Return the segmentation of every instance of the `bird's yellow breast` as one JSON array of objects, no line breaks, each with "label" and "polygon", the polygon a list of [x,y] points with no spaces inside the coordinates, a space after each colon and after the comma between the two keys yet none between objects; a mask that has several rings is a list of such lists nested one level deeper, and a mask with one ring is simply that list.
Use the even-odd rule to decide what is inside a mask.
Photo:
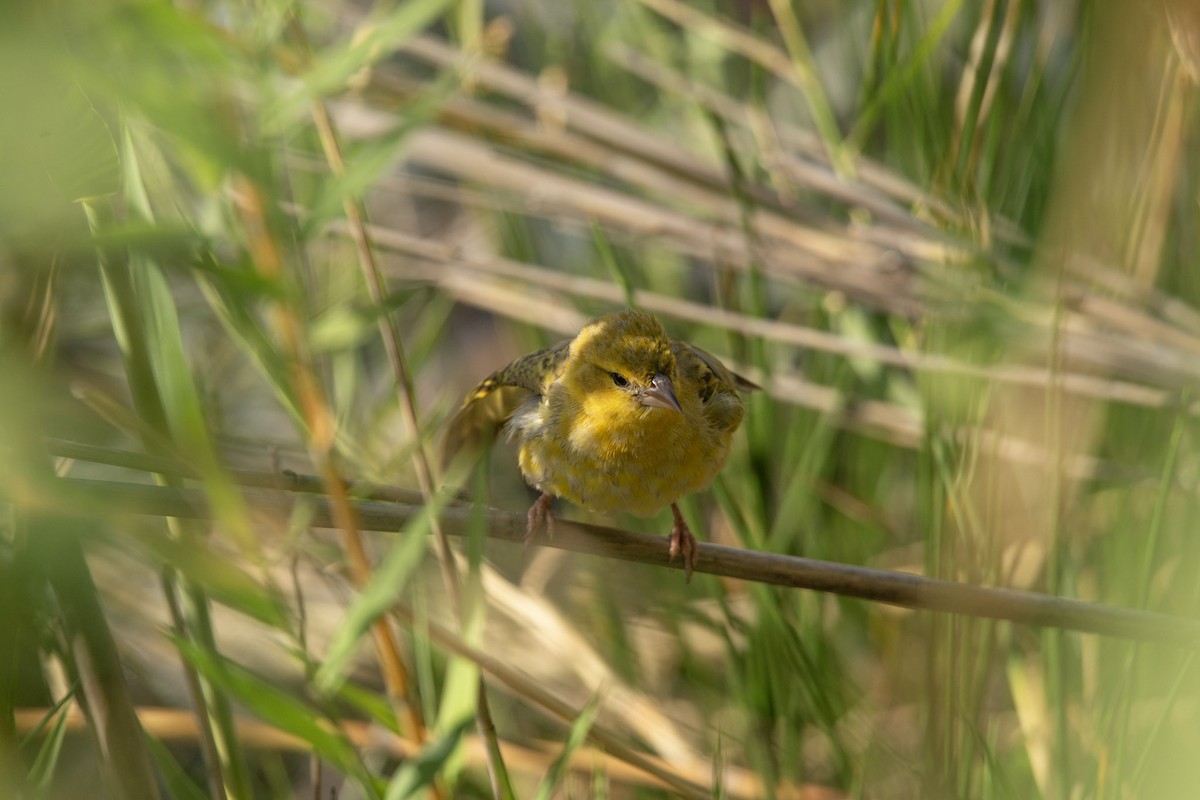
[{"label": "bird's yellow breast", "polygon": [[619,311],[592,321],[573,339],[517,359],[479,383],[449,424],[445,451],[453,455],[501,420],[506,420],[509,437],[519,443],[519,465],[526,480],[540,491],[610,515],[626,511],[646,517],[710,483],[725,463],[733,436],[745,412],[737,392],[757,389],[700,348],[670,339],[655,317],[638,311]]},{"label": "bird's yellow breast", "polygon": [[[681,497],[704,488],[724,466],[735,426],[715,426],[699,397],[689,393],[680,399],[682,412],[636,405],[618,393],[581,394],[573,391],[569,381],[555,382],[544,397],[533,399],[512,418],[509,431],[520,443],[520,467],[526,479],[536,488],[599,512],[613,514],[626,511],[641,516],[650,516]],[[740,411],[740,400],[729,394],[730,398]]]}]

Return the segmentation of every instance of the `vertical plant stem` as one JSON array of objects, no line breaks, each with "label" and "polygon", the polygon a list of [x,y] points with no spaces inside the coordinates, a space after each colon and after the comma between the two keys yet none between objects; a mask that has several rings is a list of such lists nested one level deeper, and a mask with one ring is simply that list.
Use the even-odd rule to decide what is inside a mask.
[{"label": "vertical plant stem", "polygon": [[[98,257],[116,337],[121,348],[132,397],[139,414],[153,435],[143,435],[143,446],[152,454],[162,454],[163,442],[169,440],[169,422],[155,378],[148,346],[148,336],[127,265],[113,264],[101,250]],[[201,731],[200,746],[209,778],[209,789],[213,800],[223,800],[227,797],[250,798],[250,787],[234,728],[232,710],[224,696],[210,687],[187,661],[180,659],[185,682]],[[192,617],[190,624],[178,604],[179,581],[172,565],[164,566],[161,579],[176,635],[186,639],[194,638],[195,626],[202,628],[207,624],[207,613]],[[89,203],[85,207],[93,234],[103,232],[112,212],[105,206]],[[185,538],[191,523],[167,518],[168,528],[174,538]],[[207,597],[195,587],[190,590],[192,611],[207,610]],[[164,486],[179,486],[183,483],[176,477],[156,474],[156,480]],[[215,639],[211,630],[200,630],[204,646],[213,647]]]},{"label": "vertical plant stem", "polygon": [[[400,393],[401,408],[405,421],[414,437],[413,461],[421,493],[427,506],[433,503],[436,486],[433,468],[420,438],[420,420],[400,333],[393,315],[382,313],[379,317],[380,335]],[[359,264],[373,302],[383,308],[386,292],[367,230],[366,212],[358,198],[349,195],[344,200],[343,207],[355,246]],[[477,731],[486,745],[488,772],[494,796],[499,798],[513,795],[489,708],[483,677],[480,673],[477,690],[476,715]],[[464,621],[459,576],[451,547],[439,520],[435,515],[431,521],[431,528],[447,594],[461,625]],[[345,161],[333,121],[322,101],[315,101],[310,109],[328,165],[337,178],[345,174]],[[298,17],[293,14],[288,23],[289,34],[305,56],[305,62],[310,61],[310,48],[306,33]]]},{"label": "vertical plant stem", "polygon": [[[372,570],[356,515],[350,502],[346,484],[333,462],[334,422],[322,389],[312,369],[300,322],[292,305],[284,299],[271,306],[271,320],[288,365],[290,381],[305,425],[311,456],[330,503],[333,518],[354,584],[362,588],[370,581]],[[262,191],[247,175],[235,178],[237,205],[253,261],[262,276],[272,282],[285,282],[284,260],[268,219]],[[398,721],[402,721],[410,736],[419,741],[425,741],[427,732],[418,704],[410,695],[411,682],[399,650],[399,644],[387,619],[379,617],[372,625],[372,636],[387,691]]]},{"label": "vertical plant stem", "polygon": [[794,68],[795,82],[800,88],[815,126],[826,148],[831,164],[840,172],[847,172],[852,162],[841,154],[841,136],[835,114],[816,71],[816,66],[802,29],[793,4],[785,0],[769,0],[769,5]]},{"label": "vertical plant stem", "polygon": [[[1055,303],[1049,351],[1049,379],[1045,391],[1046,434],[1051,443],[1050,456],[1051,482],[1047,539],[1047,579],[1050,595],[1062,595],[1066,566],[1065,551],[1066,547],[1061,524],[1064,457],[1062,434],[1062,396],[1060,382],[1063,355],[1061,338],[1065,303],[1060,299]],[[1069,680],[1066,652],[1067,643],[1062,630],[1050,629],[1045,636],[1047,701],[1054,708],[1054,751],[1059,799],[1066,800],[1071,797],[1071,766],[1067,691]],[[1057,297],[1063,298],[1062,273],[1060,269],[1056,275],[1058,282]]]},{"label": "vertical plant stem", "polygon": [[[1176,468],[1188,421],[1187,415],[1180,413],[1176,417],[1159,481],[1158,491],[1143,551],[1142,565],[1135,578],[1137,608],[1145,608],[1149,601],[1154,568],[1166,512],[1176,477]],[[1134,643],[1130,648],[1124,667],[1124,683],[1129,689],[1122,694],[1114,716],[1111,755],[1113,775],[1119,777],[1124,775],[1126,752],[1135,692],[1144,648]],[[1102,800],[1109,792],[1105,782],[1098,787],[1098,795]],[[1144,751],[1139,763],[1131,774],[1136,777],[1146,756]],[[1161,719],[1156,727],[1162,724]]]},{"label": "vertical plant stem", "polygon": [[[207,773],[210,796],[215,800],[223,800],[227,797],[224,777],[216,738],[209,722],[211,715],[199,676],[194,668],[184,660],[183,671],[187,691],[195,710],[200,747]],[[173,629],[178,637],[187,638],[188,630],[184,613],[178,601],[178,582],[175,570],[169,565],[163,567],[160,576],[161,587],[167,603]]]},{"label": "vertical plant stem", "polygon": [[79,524],[62,519],[30,519],[30,538],[46,543],[49,551],[45,563],[49,572],[49,580],[61,612],[64,644],[78,682],[78,697],[96,742],[104,775],[112,796],[128,800],[156,800],[159,796],[158,787],[125,679],[119,655],[87,564],[80,539],[84,533]]},{"label": "vertical plant stem", "polygon": [[[5,614],[0,620],[0,788],[11,790],[16,796],[23,796],[26,788],[14,718],[21,672],[21,660],[33,653],[35,641],[33,623],[27,614]],[[13,553],[5,553],[0,559],[0,609],[31,608],[34,604],[25,596],[28,590],[18,574],[20,555]],[[4,513],[4,526],[11,525],[12,514]]]}]

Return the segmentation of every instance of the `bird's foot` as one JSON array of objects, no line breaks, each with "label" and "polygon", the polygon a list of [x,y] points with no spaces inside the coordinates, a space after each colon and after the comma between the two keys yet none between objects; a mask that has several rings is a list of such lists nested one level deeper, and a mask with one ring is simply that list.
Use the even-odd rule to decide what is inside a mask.
[{"label": "bird's foot", "polygon": [[527,548],[540,529],[545,528],[547,539],[552,539],[554,532],[554,518],[552,506],[553,497],[548,493],[543,492],[530,508],[528,514],[528,524],[526,534],[524,538],[524,547]]},{"label": "bird's foot", "polygon": [[670,537],[669,554],[671,561],[678,555],[682,554],[686,580],[689,584],[695,567],[697,552],[697,542],[683,518],[677,505],[673,503],[671,507],[674,517],[674,523]]}]

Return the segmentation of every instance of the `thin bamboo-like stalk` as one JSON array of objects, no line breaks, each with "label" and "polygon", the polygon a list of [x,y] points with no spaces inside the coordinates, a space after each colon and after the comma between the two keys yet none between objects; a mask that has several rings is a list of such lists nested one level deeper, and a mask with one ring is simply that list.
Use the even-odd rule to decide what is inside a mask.
[{"label": "thin bamboo-like stalk", "polygon": [[30,533],[47,549],[47,571],[61,614],[61,632],[64,652],[68,654],[78,686],[77,695],[95,742],[102,771],[110,791],[130,800],[156,800],[160,795],[157,782],[136,716],[119,653],[83,551],[79,521],[38,513],[29,515]]},{"label": "thin bamboo-like stalk", "polygon": [[[333,461],[334,419],[320,384],[311,368],[303,328],[294,308],[286,302],[276,302],[271,310],[277,336],[290,369],[290,380],[304,418],[310,450],[334,514],[333,525],[339,532],[355,585],[364,586],[371,580],[372,569],[346,485]],[[411,695],[411,681],[399,649],[399,644],[388,620],[381,618],[372,623],[372,634],[388,693],[398,720],[404,720],[409,732],[419,739],[424,739],[426,729],[419,705]],[[273,281],[284,279],[286,271],[281,249],[272,232],[261,188],[242,175],[237,182],[237,203],[255,265],[266,278]]]},{"label": "thin bamboo-like stalk", "polygon": [[[1187,646],[1200,642],[1200,620],[1051,596],[1032,592],[972,585],[911,574],[756,551],[701,542],[695,572],[770,584],[828,592],[897,606],[1008,621],[1021,624]],[[63,496],[77,501],[79,508],[159,516],[209,518],[212,512],[202,491],[104,481],[61,478],[55,483],[60,492],[44,501],[61,508]],[[670,559],[662,537],[557,519],[554,538],[541,544],[564,550],[682,570],[682,566]],[[351,505],[364,530],[398,531],[423,512],[423,506],[359,500]],[[526,515],[487,508],[489,536],[523,544],[527,530]],[[243,495],[249,507],[282,519],[291,514],[298,498],[281,492],[246,489]],[[314,527],[335,527],[338,505],[318,495],[303,495]],[[448,535],[468,536],[474,509],[457,505],[443,510],[442,522]]]},{"label": "thin bamboo-like stalk", "polygon": [[[102,252],[98,252],[99,266],[107,291],[114,332],[119,331],[125,370],[133,401],[139,413],[143,446],[152,451],[164,450],[170,438],[170,424],[154,368],[147,322],[136,295],[129,263],[114,263]],[[250,791],[247,771],[230,722],[232,713],[228,699],[204,680],[192,664],[181,658],[180,667],[201,731],[201,750],[208,778],[208,789],[213,800],[247,797]],[[180,581],[173,565],[167,564],[160,571],[160,582],[175,634],[183,640],[192,640],[209,649],[214,649],[215,640],[208,615],[208,601],[203,590]],[[110,207],[89,203],[86,207],[93,230],[100,232],[112,223]],[[165,522],[173,537],[183,540],[191,538],[194,533],[184,521],[169,517]],[[156,473],[158,480],[169,485],[173,480],[168,473]],[[124,774],[132,765],[123,765],[119,770]]]},{"label": "thin bamboo-like stalk", "polygon": [[[392,314],[380,314],[378,327],[400,396],[402,411],[409,429],[414,432],[413,462],[424,505],[435,503],[435,474],[419,434],[421,428],[412,381],[398,326]],[[354,242],[359,265],[373,302],[383,308],[387,292],[368,233],[366,210],[359,197],[347,196],[343,203],[346,223]],[[513,794],[498,744],[484,685],[480,676],[476,696],[475,717],[479,735],[490,744],[486,749],[488,773],[494,797],[498,800]],[[461,577],[456,567],[452,549],[438,519],[434,516],[430,524],[447,594],[457,616],[462,621]],[[310,106],[313,120],[332,174],[339,178],[345,175],[345,164],[339,135],[324,102],[316,101]],[[288,34],[308,60],[311,54],[307,34],[298,17],[292,14],[288,22]],[[445,791],[435,782],[433,791],[440,796]]]},{"label": "thin bamboo-like stalk", "polygon": [[[571,768],[583,775],[599,772],[620,783],[660,790],[669,789],[669,784],[656,775],[628,763],[601,749],[585,746],[575,750],[571,757]],[[140,725],[149,735],[166,744],[194,744],[199,734],[194,716],[189,711],[159,706],[140,706],[135,708]],[[354,745],[375,750],[383,749],[397,759],[408,759],[420,754],[421,743],[393,734],[382,735],[377,726],[367,722],[346,720],[339,723],[338,731]],[[269,724],[252,718],[239,717],[234,719],[239,739],[248,748],[284,752],[309,753],[310,743]],[[506,740],[500,740],[506,763],[535,778],[546,774],[561,744],[553,742],[535,742],[529,747]],[[765,788],[758,776],[747,770],[725,765],[724,784],[728,797],[749,800],[766,796]],[[38,731],[50,710],[45,708],[17,708],[14,715],[15,732],[24,736]],[[464,753],[468,763],[476,767],[485,763],[484,744],[477,736],[465,736]],[[87,722],[77,709],[66,712],[65,728],[69,732],[80,732]],[[805,790],[821,791],[819,786],[800,787],[785,785],[777,788],[777,796],[802,797]],[[643,756],[662,770],[672,769],[674,765],[652,756]],[[696,774],[697,781],[705,778]]]},{"label": "thin bamboo-like stalk", "polygon": [[[859,206],[867,209],[884,221],[936,237],[940,233],[902,205],[932,213],[939,219],[951,222],[954,227],[966,226],[958,212],[939,198],[921,190],[902,176],[861,155],[854,160],[853,175],[838,176],[831,167],[825,148],[816,136],[807,131],[774,121],[760,120],[763,111],[703,84],[619,42],[612,42],[606,48],[606,54],[626,70],[666,92],[687,96],[731,125],[748,125],[760,137],[758,128],[769,126],[780,144],[765,148],[764,163],[794,172],[794,178],[852,206]],[[1016,236],[1015,225],[1000,219],[996,227],[1012,241]]]},{"label": "thin bamboo-like stalk", "polygon": [[[491,614],[497,612],[517,624],[530,627],[530,633],[543,644],[548,655],[557,653],[564,665],[589,686],[606,686],[604,706],[625,723],[643,742],[668,760],[689,760],[698,758],[666,714],[651,699],[629,686],[611,670],[598,652],[538,596],[533,598],[485,566],[481,575]],[[49,438],[45,443],[47,451],[57,456],[193,479],[199,477],[190,465],[122,450],[116,450]],[[320,494],[324,488],[317,477],[291,473],[235,471],[230,473],[231,479],[246,487]],[[420,491],[399,487],[353,482],[347,486],[352,496],[362,499],[386,500],[417,506],[424,502]],[[461,501],[449,501],[453,504],[466,505]]]},{"label": "thin bamboo-like stalk", "polygon": [[[833,333],[792,323],[755,317],[693,301],[639,289],[634,291],[634,301],[644,310],[771,341],[924,372],[974,377],[994,382],[1030,386],[1045,386],[1051,377],[1047,368],[1014,364],[979,365],[944,355],[906,351],[887,345],[854,341]],[[499,257],[465,253],[458,248],[382,226],[370,226],[370,235],[377,246],[440,265],[438,270],[419,272],[422,278],[446,283],[451,270],[478,271],[501,277],[515,279],[541,289],[551,288],[577,296],[619,303],[625,302],[623,291],[613,283]],[[1056,377],[1064,391],[1089,397],[1149,407],[1168,408],[1178,405],[1177,393],[1129,382],[1078,372],[1069,372]],[[1200,402],[1190,406],[1189,413],[1200,414]],[[410,264],[399,269],[413,271],[420,268]],[[1173,329],[1165,329],[1162,336],[1177,335]],[[1190,345],[1200,345],[1200,340],[1187,340]]]},{"label": "thin bamboo-like stalk", "polygon": [[[550,103],[575,138],[540,129],[534,123],[475,102],[454,105],[447,118],[455,127],[498,134],[521,146],[554,153],[590,164],[619,179],[634,178],[636,184],[652,192],[670,194],[670,181],[656,185],[651,172],[631,172],[642,168],[629,159],[649,165],[662,165],[693,186],[684,197],[693,200],[711,194],[724,224],[730,224],[735,212],[728,200],[727,183],[714,167],[683,151],[674,143],[646,132],[643,127],[615,112],[577,96],[550,93],[532,77],[506,65],[479,58],[470,58],[451,46],[431,37],[420,37],[406,45],[405,52],[435,66],[462,69],[478,84],[536,110]],[[1179,345],[1178,336],[1188,339],[1186,349],[1194,349],[1200,341],[1200,313],[1151,288],[1138,285],[1110,266],[1090,262],[1067,265],[1079,281],[1078,296],[1093,300],[1086,290],[1093,284],[1118,293],[1134,310],[1130,319],[1143,333],[1166,334],[1166,328],[1149,325],[1157,315],[1174,329],[1174,344]],[[862,180],[871,182],[855,184],[838,179],[826,164],[823,173],[804,172],[797,160],[785,152],[780,163],[802,169],[796,175],[817,181],[813,188],[852,204],[887,212],[891,203],[878,204],[881,194],[931,209],[936,201],[887,172],[867,163],[861,164]],[[945,247],[945,235],[922,224],[911,230],[922,233],[920,240],[905,239],[876,224],[867,228],[843,229],[841,249],[812,251],[845,266],[843,271],[874,270],[887,261],[877,255],[869,259],[845,249],[850,241],[857,239],[908,253],[913,258],[937,258],[935,247]],[[871,293],[871,280],[861,284],[843,275],[827,285],[830,275],[800,262],[786,252],[774,252],[767,248],[764,262],[769,269],[800,269],[799,274],[825,285],[838,286],[860,300],[875,303],[895,302],[894,292],[903,286],[876,273],[872,278],[885,284],[888,291]],[[765,195],[757,199],[761,207],[755,221],[760,234],[783,237],[783,242],[817,244],[810,231],[797,240],[803,228],[796,219],[781,219],[775,216],[777,205]],[[703,241],[710,249],[707,258],[715,252],[735,263],[749,255],[740,251],[738,241],[723,241],[714,230],[704,236],[684,238],[680,229],[679,247],[693,247]],[[654,215],[652,209],[639,208],[633,220],[616,218],[612,222],[625,222],[646,233],[647,222],[654,219],[660,233],[669,233],[676,225]],[[474,182],[510,185],[510,181],[493,182],[488,167],[500,163],[475,160],[468,175],[451,168],[450,173]],[[528,195],[527,187],[547,185],[536,179],[545,175],[530,167],[533,173],[512,182],[514,189]],[[746,120],[747,114],[734,114],[729,103],[707,103],[730,120]],[[611,155],[588,155],[594,148],[582,147],[580,136],[605,145]],[[809,142],[804,152],[816,164],[820,162],[820,143]],[[598,208],[585,204],[579,208],[586,215],[605,217]],[[1098,356],[1091,361],[1100,369],[1110,369],[1111,361]],[[375,87],[397,86],[393,79],[381,76]],[[891,219],[892,224],[907,225],[915,220],[910,214],[906,219]],[[775,59],[783,70],[787,56],[778,50]],[[993,227],[997,232],[1012,227],[997,219]],[[936,213],[951,220],[953,211],[945,207]],[[567,200],[556,187],[556,202]],[[578,158],[570,155],[573,147],[580,148]],[[859,192],[847,191],[845,186],[859,186]],[[1120,346],[1119,336],[1106,344]],[[667,80],[663,75],[650,75],[650,79]],[[1004,234],[1007,241],[1015,241],[1015,234]],[[453,155],[435,162],[455,161]],[[726,231],[731,239],[738,239],[734,231]],[[671,85],[679,92],[679,78]]]}]

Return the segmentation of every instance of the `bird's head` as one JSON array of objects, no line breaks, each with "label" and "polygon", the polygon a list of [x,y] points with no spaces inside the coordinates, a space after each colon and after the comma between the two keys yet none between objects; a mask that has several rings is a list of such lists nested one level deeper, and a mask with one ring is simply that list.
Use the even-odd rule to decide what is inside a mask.
[{"label": "bird's head", "polygon": [[683,408],[676,392],[678,370],[669,339],[657,319],[648,314],[634,311],[623,311],[607,315],[588,324],[572,342],[565,380],[576,400],[592,415],[617,420],[630,417],[643,418],[653,413],[683,414]]}]

